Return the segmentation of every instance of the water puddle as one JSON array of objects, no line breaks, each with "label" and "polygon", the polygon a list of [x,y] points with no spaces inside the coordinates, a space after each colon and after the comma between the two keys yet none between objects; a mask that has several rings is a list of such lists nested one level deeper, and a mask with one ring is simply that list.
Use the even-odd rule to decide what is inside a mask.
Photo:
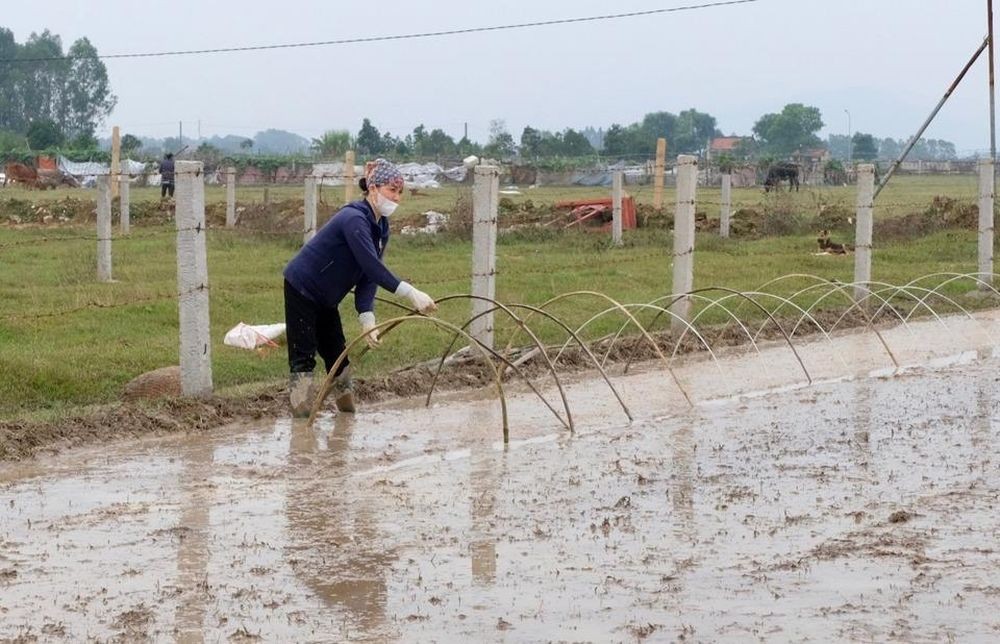
[{"label": "water puddle", "polygon": [[933,641],[984,641],[1000,637],[1000,512],[999,361],[991,348],[979,349],[999,321],[985,316],[913,324],[884,332],[898,367],[872,333],[854,333],[796,346],[813,384],[787,346],[769,344],[756,353],[730,353],[719,362],[676,363],[677,377],[697,402],[693,409],[656,362],[614,380],[636,420],[630,423],[603,381],[578,376],[565,386],[578,427],[572,435],[527,391],[510,395],[511,443],[500,443],[500,407],[488,394],[441,396],[430,409],[405,400],[364,410],[355,417],[323,416],[313,429],[285,418],[203,434],[118,443],[0,467],[0,640],[155,639],[189,641],[571,640],[576,641],[803,639]]}]

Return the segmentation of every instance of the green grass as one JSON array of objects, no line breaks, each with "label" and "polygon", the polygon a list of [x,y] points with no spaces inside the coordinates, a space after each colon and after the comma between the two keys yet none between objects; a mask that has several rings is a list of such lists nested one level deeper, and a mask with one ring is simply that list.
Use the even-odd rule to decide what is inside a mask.
[{"label": "green grass", "polygon": [[[59,414],[80,405],[114,402],[128,380],[146,371],[178,362],[175,233],[170,226],[138,226],[130,237],[114,239],[112,284],[96,283],[96,248],[91,227],[0,227],[0,418],[11,419],[41,412]],[[537,304],[559,294],[581,290],[599,291],[627,303],[646,302],[671,291],[670,234],[667,230],[645,229],[626,232],[624,248],[611,248],[605,234],[584,232],[545,233],[519,232],[501,235],[498,250],[497,296],[501,301]],[[267,323],[283,321],[281,270],[302,242],[298,235],[259,235],[211,229],[208,236],[213,372],[216,389],[283,379],[287,370],[284,347],[263,355],[222,345],[223,333],[238,322]],[[853,257],[814,256],[814,234],[749,240],[725,240],[707,232],[698,236],[695,260],[695,287],[721,286],[747,291],[781,275],[804,272],[848,282],[853,276]],[[436,297],[469,292],[471,243],[451,237],[394,237],[386,261],[395,272]],[[875,279],[895,284],[938,271],[970,272],[976,270],[976,234],[972,231],[949,230],[922,238],[877,245],[873,269]],[[370,375],[440,354],[450,337],[426,325],[409,324],[392,332],[382,348],[355,362],[361,375]],[[886,199],[925,207],[934,195],[974,198],[974,178],[947,177],[913,184],[913,193],[887,192]],[[608,305],[592,297],[563,301],[552,310],[573,327]],[[514,200],[533,199],[536,203],[606,194],[605,189],[537,188]],[[455,190],[410,200],[403,207],[449,211],[454,206]],[[459,300],[443,305],[439,317],[459,325],[469,319],[469,301]],[[621,317],[608,316],[587,332],[591,338],[617,330]],[[341,307],[349,337],[358,331],[350,297]],[[853,201],[853,188],[835,188],[822,193],[823,200]],[[536,329],[549,341],[563,338],[553,324],[538,323]],[[816,203],[817,195],[803,192],[789,197],[804,208]],[[746,201],[790,198],[739,190]],[[376,307],[380,320],[396,315],[396,309],[383,303]],[[159,199],[152,189],[134,190],[133,199]],[[498,318],[500,342],[514,326]],[[640,201],[651,199],[651,187],[635,190]],[[221,189],[210,188],[207,201],[225,198]],[[808,281],[781,286],[785,293],[807,285]],[[37,200],[61,193],[23,193]],[[271,188],[295,197],[299,188]],[[950,287],[952,294],[971,287],[967,282]],[[711,202],[711,189],[700,193]],[[708,320],[725,320],[719,313]]]}]

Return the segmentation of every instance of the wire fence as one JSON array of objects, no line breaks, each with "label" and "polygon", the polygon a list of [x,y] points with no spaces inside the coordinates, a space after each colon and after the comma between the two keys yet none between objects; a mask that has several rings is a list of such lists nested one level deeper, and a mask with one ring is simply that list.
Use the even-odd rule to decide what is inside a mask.
[{"label": "wire fence", "polygon": [[[44,343],[47,332],[85,327],[95,345],[117,342],[113,331],[122,319],[138,327],[152,323],[159,334],[176,334],[176,327],[163,329],[163,310],[149,313],[147,308],[165,305],[175,310],[184,296],[205,291],[227,326],[267,310],[272,317],[282,312],[281,268],[303,242],[303,216],[297,204],[279,231],[264,228],[270,220],[241,219],[229,229],[218,216],[219,201],[212,203],[208,226],[178,229],[171,221],[173,205],[156,203],[158,217],[136,217],[131,234],[112,233],[117,283],[97,284],[93,262],[98,236],[94,224],[18,225],[0,229],[0,263],[15,268],[3,284],[3,302],[0,306],[0,337],[21,337]],[[524,301],[532,288],[550,294],[564,288],[620,289],[650,299],[670,293],[670,267],[674,257],[671,230],[678,211],[675,189],[665,188],[663,209],[652,210],[654,185],[627,185],[624,191],[640,205],[639,229],[626,232],[624,247],[612,245],[609,232],[574,223],[569,208],[554,208],[555,201],[611,193],[599,187],[522,191],[499,209],[499,228],[511,231],[500,236],[494,275],[498,299]],[[718,186],[699,186],[695,206],[699,218],[699,253],[716,251],[719,265],[734,265],[729,274],[710,264],[695,272],[711,274],[713,283],[753,288],[744,272],[761,272],[734,261],[762,232],[727,241],[719,237],[718,216],[727,206],[737,221],[741,217],[806,218],[800,229],[791,232],[811,234],[824,224],[839,224],[844,241],[850,241],[857,197],[855,186],[804,187],[798,192],[764,193],[760,188],[734,189],[730,201],[722,200]],[[467,238],[446,232],[438,236],[393,237],[387,262],[402,278],[437,295],[469,292],[473,277]],[[945,227],[976,230],[978,186],[975,177],[912,180],[875,203],[876,223],[918,214]],[[181,232],[205,232],[209,249],[209,282],[180,293],[176,284],[175,240]],[[805,271],[817,247],[794,236],[777,244],[795,245],[795,264],[780,264],[782,273]],[[134,374],[163,365],[134,359],[116,368]],[[522,206],[530,199],[545,216],[525,226]],[[237,190],[237,207],[267,211],[263,204],[243,200],[254,193]],[[232,378],[241,381],[262,377],[255,366]],[[837,265],[836,279],[850,282],[850,265]],[[302,204],[302,189],[289,192],[287,201]],[[214,359],[221,364],[238,359],[220,350]],[[437,202],[455,205],[458,195],[455,191]],[[282,370],[280,359],[271,361],[270,373]],[[966,257],[968,268],[975,267],[976,257]],[[337,208],[335,199],[326,203],[328,212]],[[768,261],[766,250],[752,261]],[[762,273],[761,282],[779,275]],[[257,260],[264,257],[273,258],[268,265]],[[558,221],[560,225],[545,226],[544,221]],[[216,333],[221,320],[212,320]],[[914,233],[934,232],[925,227]]]}]

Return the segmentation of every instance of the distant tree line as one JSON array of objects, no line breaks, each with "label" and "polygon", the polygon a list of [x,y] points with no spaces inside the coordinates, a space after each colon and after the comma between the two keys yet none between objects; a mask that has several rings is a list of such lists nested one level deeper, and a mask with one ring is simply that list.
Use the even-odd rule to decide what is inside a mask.
[{"label": "distant tree line", "polygon": [[0,63],[0,149],[32,148],[37,150],[66,146],[76,148],[96,148],[95,130],[111,112],[117,100],[111,91],[106,68],[94,46],[85,38],[78,39],[65,52],[60,37],[46,30],[39,34],[33,32],[25,43],[19,45],[10,30],[0,27],[0,58],[25,62]]}]

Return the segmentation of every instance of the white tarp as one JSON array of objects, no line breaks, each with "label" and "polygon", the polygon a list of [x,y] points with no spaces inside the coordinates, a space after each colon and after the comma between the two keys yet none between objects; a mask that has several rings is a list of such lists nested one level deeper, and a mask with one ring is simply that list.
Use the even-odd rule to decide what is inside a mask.
[{"label": "white tarp", "polygon": [[[97,176],[110,174],[110,164],[95,162],[73,162],[64,157],[59,156],[58,165],[61,172],[71,175],[79,180],[82,187],[95,187]],[[121,171],[134,177],[142,175],[146,172],[146,163],[124,158],[121,162]],[[150,185],[158,185],[159,174],[156,183],[149,182]]]},{"label": "white tarp", "polygon": [[[406,188],[414,189],[423,188],[438,188],[442,177],[461,183],[466,177],[469,168],[463,165],[445,169],[434,162],[422,164],[410,162],[397,165],[404,178]],[[322,185],[333,186],[340,186],[344,184],[344,172],[345,164],[341,162],[322,164],[314,164],[311,175],[319,178]],[[364,166],[356,164],[354,172],[355,180],[361,179],[364,172]]]},{"label": "white tarp", "polygon": [[[325,164],[313,164],[312,169],[311,176],[319,178],[320,184],[328,186],[340,186],[344,185],[344,178],[346,165],[343,161]],[[363,166],[355,165],[354,170],[354,180],[355,182],[363,176],[364,169]]]}]

